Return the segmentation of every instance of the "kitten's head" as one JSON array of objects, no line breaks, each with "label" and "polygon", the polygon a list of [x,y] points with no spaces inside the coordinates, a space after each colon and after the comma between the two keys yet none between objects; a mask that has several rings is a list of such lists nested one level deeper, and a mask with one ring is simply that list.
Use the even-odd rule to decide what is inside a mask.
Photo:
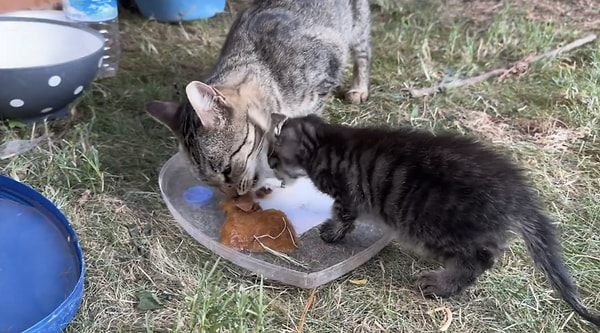
[{"label": "kitten's head", "polygon": [[276,176],[286,184],[290,184],[300,177],[306,176],[306,170],[307,164],[310,160],[316,141],[316,132],[317,126],[321,123],[321,119],[314,115],[295,118],[289,118],[284,115],[274,112],[271,116],[271,124],[269,135],[270,148],[268,158],[268,162]]},{"label": "kitten's head", "polygon": [[240,195],[247,193],[258,181],[257,168],[257,157],[262,149],[261,130],[257,130],[248,120],[248,105],[243,103],[238,92],[226,89],[222,91],[198,81],[194,81],[188,84],[186,88],[187,101],[180,104],[161,101],[153,101],[146,104],[146,110],[149,115],[169,128],[178,140],[180,150],[189,163],[195,176],[208,185],[218,189],[227,196]]}]

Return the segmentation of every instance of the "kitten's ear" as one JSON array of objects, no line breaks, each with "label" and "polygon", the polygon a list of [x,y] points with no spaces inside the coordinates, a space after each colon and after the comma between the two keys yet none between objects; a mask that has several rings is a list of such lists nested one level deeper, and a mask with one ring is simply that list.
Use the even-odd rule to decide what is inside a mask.
[{"label": "kitten's ear", "polygon": [[179,129],[178,109],[179,105],[173,102],[157,101],[153,101],[146,103],[145,108],[146,112],[153,118],[164,125],[168,127],[172,132],[177,133]]},{"label": "kitten's ear", "polygon": [[217,113],[216,107],[220,104],[225,104],[227,103],[224,95],[219,91],[213,87],[199,81],[191,81],[186,87],[186,95],[196,114],[199,118],[203,126],[207,129],[217,129],[223,126]]},{"label": "kitten's ear", "polygon": [[273,134],[276,137],[280,135],[281,129],[288,117],[280,113],[272,113],[271,116],[271,130]]}]

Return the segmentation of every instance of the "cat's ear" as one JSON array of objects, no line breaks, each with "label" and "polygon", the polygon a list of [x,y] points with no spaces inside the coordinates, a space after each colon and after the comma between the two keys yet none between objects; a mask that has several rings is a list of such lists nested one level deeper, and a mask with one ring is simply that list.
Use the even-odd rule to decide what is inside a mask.
[{"label": "cat's ear", "polygon": [[179,105],[173,102],[157,101],[153,101],[146,103],[145,108],[146,112],[153,118],[164,125],[168,127],[172,132],[177,133],[179,130],[179,126],[178,109]]},{"label": "cat's ear", "polygon": [[274,136],[276,137],[280,135],[282,126],[283,126],[288,117],[280,113],[272,113],[271,116],[271,130]]},{"label": "cat's ear", "polygon": [[213,87],[199,81],[191,81],[186,87],[186,94],[188,99],[196,114],[199,118],[204,128],[209,129],[217,129],[222,127],[223,125],[216,109],[219,104],[225,104],[227,103],[224,95],[220,91]]}]

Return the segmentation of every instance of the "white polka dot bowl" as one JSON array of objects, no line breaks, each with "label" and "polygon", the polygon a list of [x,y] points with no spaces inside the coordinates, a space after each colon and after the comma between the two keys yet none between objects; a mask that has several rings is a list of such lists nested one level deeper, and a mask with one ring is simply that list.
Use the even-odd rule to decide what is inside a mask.
[{"label": "white polka dot bowl", "polygon": [[14,17],[0,17],[0,120],[14,120],[26,123],[55,120],[69,115],[72,103],[79,98],[96,76],[101,65],[105,40],[102,35],[93,29],[79,26],[73,23],[48,19],[16,16]]}]

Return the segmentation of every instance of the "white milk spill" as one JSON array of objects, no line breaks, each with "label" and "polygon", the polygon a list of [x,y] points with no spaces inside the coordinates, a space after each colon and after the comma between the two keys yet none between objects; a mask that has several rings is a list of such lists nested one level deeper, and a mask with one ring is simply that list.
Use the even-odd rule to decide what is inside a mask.
[{"label": "white milk spill", "polygon": [[329,196],[319,191],[308,178],[300,178],[294,183],[283,188],[280,187],[278,179],[269,179],[265,182],[270,185],[273,192],[268,195],[264,198],[257,200],[263,209],[278,209],[285,213],[292,224],[298,236],[318,225],[322,223],[331,216],[331,208],[334,200]]}]

